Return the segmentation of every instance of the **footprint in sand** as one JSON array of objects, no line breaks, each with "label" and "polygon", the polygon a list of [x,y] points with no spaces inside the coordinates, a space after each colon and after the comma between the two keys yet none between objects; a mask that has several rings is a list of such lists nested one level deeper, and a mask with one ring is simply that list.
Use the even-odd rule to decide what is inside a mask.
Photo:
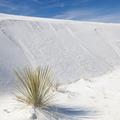
[{"label": "footprint in sand", "polygon": [[10,113],[10,111],[6,109],[3,110],[5,111],[3,112]]}]

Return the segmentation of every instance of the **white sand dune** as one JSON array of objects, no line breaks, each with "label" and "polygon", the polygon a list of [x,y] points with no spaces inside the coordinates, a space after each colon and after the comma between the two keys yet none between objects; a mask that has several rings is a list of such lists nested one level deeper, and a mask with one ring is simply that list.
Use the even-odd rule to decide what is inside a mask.
[{"label": "white sand dune", "polygon": [[[58,93],[57,91],[56,101],[58,106],[55,107],[59,114],[60,120],[72,120],[70,119],[91,120],[120,120],[120,114],[119,116],[120,106],[120,81],[119,69],[120,61],[120,24],[87,22],[83,22],[66,20],[60,20],[40,18],[18,16],[12,15],[0,14],[0,96],[0,120],[29,120],[30,116],[30,108],[25,107],[24,109],[20,108],[13,98],[11,94],[15,79],[13,70],[19,67],[23,67],[26,65],[50,65],[54,71],[57,78],[61,83],[65,83],[67,85],[60,86]],[[54,106],[50,112],[54,111]]]}]

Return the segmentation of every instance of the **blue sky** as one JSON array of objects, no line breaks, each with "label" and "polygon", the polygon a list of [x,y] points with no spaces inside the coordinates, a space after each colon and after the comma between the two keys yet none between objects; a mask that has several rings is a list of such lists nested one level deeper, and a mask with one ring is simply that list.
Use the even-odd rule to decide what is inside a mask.
[{"label": "blue sky", "polygon": [[109,22],[120,23],[120,0],[0,0],[0,11],[1,13],[5,13],[21,15],[30,16],[34,16],[50,18],[69,19],[87,21],[92,21]]}]

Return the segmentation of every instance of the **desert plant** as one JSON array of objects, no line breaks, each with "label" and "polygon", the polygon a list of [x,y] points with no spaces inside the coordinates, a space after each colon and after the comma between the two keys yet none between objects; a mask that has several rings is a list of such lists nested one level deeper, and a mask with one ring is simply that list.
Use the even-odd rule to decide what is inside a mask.
[{"label": "desert plant", "polygon": [[18,101],[25,103],[25,104],[33,106],[35,108],[43,108],[49,106],[49,103],[50,105],[52,98],[53,100],[53,95],[51,89],[53,86],[54,85],[52,80],[51,77],[51,71],[49,67],[48,66],[43,68],[41,67],[32,68],[28,67],[24,68],[24,70],[23,71],[19,70],[16,70],[15,73],[17,77],[18,81],[17,86],[16,88],[17,92],[15,95]]}]

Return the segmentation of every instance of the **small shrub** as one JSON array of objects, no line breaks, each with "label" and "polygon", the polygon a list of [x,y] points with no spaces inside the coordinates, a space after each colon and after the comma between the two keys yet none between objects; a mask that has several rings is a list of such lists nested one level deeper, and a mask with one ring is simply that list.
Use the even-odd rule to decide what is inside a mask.
[{"label": "small shrub", "polygon": [[18,83],[19,83],[16,87],[17,93],[15,95],[18,101],[25,103],[25,104],[33,106],[35,108],[43,108],[49,106],[49,105],[51,102],[53,98],[53,95],[51,89],[52,88],[54,84],[52,80],[51,71],[49,67],[48,66],[43,68],[42,67],[38,67],[34,68],[26,67],[26,68],[22,70],[24,71],[19,70],[15,71],[16,77],[17,75]]}]

